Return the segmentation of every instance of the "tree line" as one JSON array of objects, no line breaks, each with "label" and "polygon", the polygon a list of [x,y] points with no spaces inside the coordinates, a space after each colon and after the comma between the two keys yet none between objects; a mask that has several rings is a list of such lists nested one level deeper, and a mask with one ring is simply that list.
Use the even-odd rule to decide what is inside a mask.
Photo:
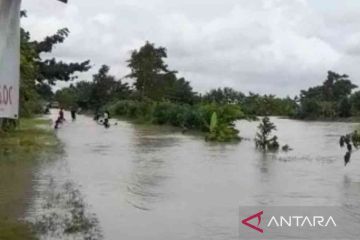
[{"label": "tree line", "polygon": [[330,71],[329,70],[326,80],[320,85],[312,87],[307,90],[302,90],[300,94],[298,108],[296,116],[299,118],[308,119],[326,119],[347,118],[355,116],[360,116],[360,91],[353,92],[357,87],[349,78],[349,76],[345,74],[340,74]]},{"label": "tree line", "polygon": [[109,67],[105,65],[100,68],[97,74],[93,75],[93,81],[80,81],[56,92],[55,99],[60,102],[63,106],[68,107],[76,105],[84,109],[92,109],[101,108],[111,102],[118,100],[153,101],[158,102],[165,101],[173,103],[194,105],[201,103],[208,103],[240,105],[244,113],[250,116],[267,115],[290,116],[294,116],[297,105],[295,100],[289,97],[285,98],[280,98],[273,95],[261,95],[250,92],[248,95],[229,87],[213,89],[204,94],[200,94],[194,91],[191,86],[190,82],[181,77],[177,77],[177,71],[171,70],[165,62],[167,55],[166,49],[162,47],[157,47],[151,43],[147,42],[138,50],[134,50],[127,62],[131,73],[124,77],[134,81],[133,85],[129,85],[128,83],[109,74]]},{"label": "tree line", "polygon": [[[41,41],[31,41],[30,33],[21,28],[21,76],[20,99],[20,117],[28,117],[41,112],[45,103],[54,101],[58,101],[62,107],[67,108],[77,107],[87,111],[99,111],[110,108],[114,114],[132,118],[140,118],[160,124],[169,124],[186,128],[199,128],[210,133],[210,128],[219,135],[227,135],[223,132],[232,132],[233,136],[237,135],[234,126],[234,121],[245,118],[253,120],[257,116],[285,116],[304,119],[341,118],[360,115],[360,91],[352,92],[358,87],[350,81],[349,76],[329,71],[326,80],[320,85],[301,91],[299,96],[282,98],[269,94],[262,95],[251,92],[247,94],[229,87],[213,89],[204,94],[200,94],[194,91],[189,81],[179,76],[177,71],[170,69],[166,63],[167,49],[148,42],[138,49],[132,51],[127,62],[130,73],[120,79],[110,74],[110,66],[103,65],[93,76],[91,81],[72,81],[77,78],[76,73],[88,71],[90,67],[90,60],[85,60],[79,63],[66,63],[55,58],[43,59],[44,53],[50,54],[55,46],[64,42],[70,33],[68,29],[64,28],[57,31],[54,35],[46,37]],[[71,81],[70,86],[59,90],[54,94],[52,88],[59,81]],[[217,125],[222,126],[223,131],[216,131],[210,126],[215,112]],[[22,12],[22,16],[26,16],[26,12]]]}]

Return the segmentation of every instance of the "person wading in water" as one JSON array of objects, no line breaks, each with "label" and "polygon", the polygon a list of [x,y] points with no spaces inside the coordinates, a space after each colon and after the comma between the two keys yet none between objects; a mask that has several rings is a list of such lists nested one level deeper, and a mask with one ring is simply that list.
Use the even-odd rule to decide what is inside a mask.
[{"label": "person wading in water", "polygon": [[73,121],[77,120],[76,119],[76,115],[77,109],[74,105],[71,109],[71,116]]},{"label": "person wading in water", "polygon": [[58,129],[60,125],[61,124],[65,121],[63,108],[61,108],[59,112],[59,114],[57,120],[55,122],[55,127],[53,128]]},{"label": "person wading in water", "polygon": [[105,127],[105,128],[109,128],[110,126],[109,122],[110,114],[107,110],[104,112],[104,123],[103,123]]},{"label": "person wading in water", "polygon": [[354,141],[354,137],[352,138],[351,135],[347,134],[349,135],[341,136],[339,141],[340,147],[344,147],[346,143],[346,145],[347,151],[344,157],[344,161],[346,167],[349,162],[350,162],[351,157],[353,148],[352,145],[352,139],[354,144],[355,145]]},{"label": "person wading in water", "polygon": [[61,121],[61,122],[65,121],[64,115],[64,111],[62,107],[59,112],[59,117]]}]

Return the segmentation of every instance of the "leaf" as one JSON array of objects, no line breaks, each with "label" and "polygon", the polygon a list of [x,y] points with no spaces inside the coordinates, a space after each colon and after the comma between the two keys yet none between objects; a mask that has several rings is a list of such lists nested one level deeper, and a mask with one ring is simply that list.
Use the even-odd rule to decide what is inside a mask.
[{"label": "leaf", "polygon": [[214,132],[217,127],[218,123],[218,120],[216,112],[215,111],[212,115],[210,123],[210,132]]}]

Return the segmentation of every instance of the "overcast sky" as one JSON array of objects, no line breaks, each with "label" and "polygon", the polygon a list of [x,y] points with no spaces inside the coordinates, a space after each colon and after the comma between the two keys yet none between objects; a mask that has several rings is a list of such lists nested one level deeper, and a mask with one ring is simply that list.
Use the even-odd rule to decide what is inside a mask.
[{"label": "overcast sky", "polygon": [[[103,64],[110,65],[113,74],[120,78],[128,73],[126,62],[132,50],[144,44],[146,40],[169,49],[167,62],[171,70],[178,70],[180,76],[189,80],[196,91],[203,92],[212,88],[229,86],[244,92],[271,93],[282,96],[298,94],[299,90],[320,83],[325,79],[327,70],[332,70],[342,73],[347,73],[355,83],[360,84],[360,0],[194,0],[70,0],[67,5],[54,0],[23,0],[22,8],[27,10],[28,18],[22,20],[22,25],[31,32],[33,39],[39,39],[55,32],[59,28],[68,27],[72,33],[66,42],[55,49],[54,55],[66,61],[79,61],[90,59],[93,65],[92,74]],[[81,77],[90,79],[90,74]]]}]

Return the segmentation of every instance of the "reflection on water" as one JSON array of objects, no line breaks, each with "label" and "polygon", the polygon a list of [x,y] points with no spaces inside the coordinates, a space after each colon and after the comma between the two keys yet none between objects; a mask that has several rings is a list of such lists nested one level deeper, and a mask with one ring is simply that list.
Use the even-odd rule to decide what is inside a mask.
[{"label": "reflection on water", "polygon": [[[67,155],[55,167],[50,165],[48,175],[60,186],[66,186],[67,181],[74,183],[83,199],[80,205],[88,206],[89,211],[96,213],[97,228],[101,229],[104,239],[173,239],[177,240],[194,239],[214,239],[219,240],[238,239],[238,207],[263,205],[270,206],[341,206],[350,210],[358,209],[360,198],[360,166],[359,155],[356,151],[349,166],[344,168],[342,152],[338,145],[339,136],[354,129],[358,125],[347,123],[307,122],[279,119],[273,119],[278,128],[277,134],[282,145],[287,144],[295,150],[273,154],[266,154],[256,151],[253,140],[258,122],[241,122],[237,124],[242,136],[250,140],[228,145],[208,143],[198,136],[184,135],[170,128],[133,125],[122,121],[115,127],[104,129],[88,118],[80,116],[76,122],[65,124],[58,134],[64,143]],[[39,170],[38,177],[39,183],[48,181]],[[66,165],[66,171],[58,171],[61,165]],[[42,211],[35,208],[34,212]]]},{"label": "reflection on water", "polygon": [[134,129],[134,136],[133,140],[134,144],[133,153],[129,174],[126,184],[127,184],[127,193],[126,198],[128,203],[141,210],[152,210],[152,204],[160,201],[165,197],[162,191],[169,177],[169,162],[166,158],[166,156],[170,156],[172,147],[178,145],[180,141],[178,138],[173,136],[166,132],[159,134],[160,128],[149,129],[140,127]]}]

